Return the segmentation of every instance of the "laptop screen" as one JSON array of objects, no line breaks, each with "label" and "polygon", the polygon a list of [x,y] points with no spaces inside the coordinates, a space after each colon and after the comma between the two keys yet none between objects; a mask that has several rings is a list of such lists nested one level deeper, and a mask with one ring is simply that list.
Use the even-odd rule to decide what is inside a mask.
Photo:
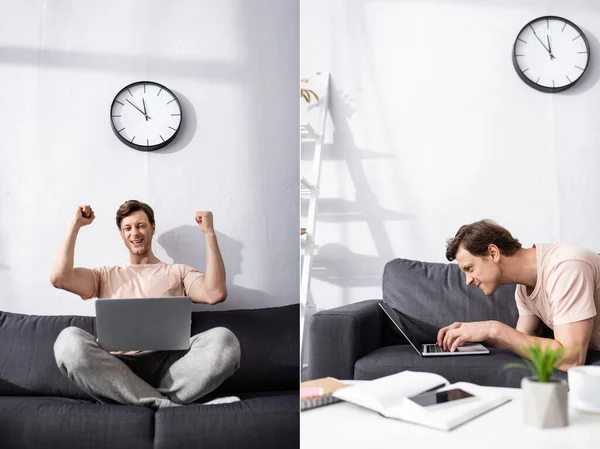
[{"label": "laptop screen", "polygon": [[422,352],[421,348],[422,348],[423,343],[416,337],[415,332],[411,331],[411,325],[410,320],[399,312],[392,308],[389,304],[383,302],[379,304],[389,318],[395,325],[398,329],[405,337],[414,348],[420,353]]}]

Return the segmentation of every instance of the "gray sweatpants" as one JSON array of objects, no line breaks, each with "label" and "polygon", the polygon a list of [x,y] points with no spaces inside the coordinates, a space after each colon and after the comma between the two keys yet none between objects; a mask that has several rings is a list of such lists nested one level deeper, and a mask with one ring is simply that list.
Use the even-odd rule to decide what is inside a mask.
[{"label": "gray sweatpants", "polygon": [[60,333],[54,345],[54,353],[59,369],[82,389],[99,401],[105,403],[115,402],[123,404],[132,404],[160,408],[193,402],[214,390],[237,370],[240,364],[240,345],[234,334],[226,328],[218,327],[193,336],[190,341],[191,345],[189,351],[150,351],[129,355],[113,355],[100,347],[94,336],[77,327],[67,327]]}]

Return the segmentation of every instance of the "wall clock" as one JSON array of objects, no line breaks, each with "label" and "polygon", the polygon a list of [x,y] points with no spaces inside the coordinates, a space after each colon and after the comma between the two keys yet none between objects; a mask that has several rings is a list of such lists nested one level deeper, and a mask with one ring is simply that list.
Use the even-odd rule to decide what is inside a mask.
[{"label": "wall clock", "polygon": [[561,92],[575,85],[581,78],[587,69],[590,58],[590,52],[588,40],[580,28],[568,20],[560,17],[552,16],[544,16],[531,21],[519,32],[513,47],[513,65],[520,78],[528,85],[542,92],[551,93]]},{"label": "wall clock", "polygon": [[171,90],[160,84],[149,81],[139,81],[124,87],[115,97],[111,106],[111,126],[117,137],[125,144],[134,149],[144,151],[154,151],[167,145],[175,139],[181,127],[183,117],[180,102]]}]

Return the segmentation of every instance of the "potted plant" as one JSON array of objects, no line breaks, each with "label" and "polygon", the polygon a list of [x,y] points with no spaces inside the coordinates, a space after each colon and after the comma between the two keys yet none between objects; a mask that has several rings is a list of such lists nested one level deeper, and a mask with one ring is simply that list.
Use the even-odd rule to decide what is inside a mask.
[{"label": "potted plant", "polygon": [[521,367],[529,370],[533,376],[522,378],[521,385],[523,394],[524,412],[525,423],[540,428],[564,427],[568,425],[568,385],[566,381],[552,377],[558,366],[572,357],[565,357],[565,349],[561,347],[555,349],[548,345],[543,348],[537,342],[523,349],[531,360],[524,359],[525,364],[521,363],[506,364],[507,368]]}]

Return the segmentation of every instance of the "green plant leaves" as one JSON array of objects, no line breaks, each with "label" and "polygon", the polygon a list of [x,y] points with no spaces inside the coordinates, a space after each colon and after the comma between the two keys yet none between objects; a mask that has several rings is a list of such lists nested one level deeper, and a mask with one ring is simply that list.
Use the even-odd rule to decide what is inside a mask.
[{"label": "green plant leaves", "polygon": [[543,349],[537,341],[531,345],[523,348],[524,352],[529,356],[530,360],[523,358],[525,364],[519,363],[510,363],[504,366],[507,368],[527,368],[539,382],[549,382],[553,373],[557,369],[557,365],[564,354],[565,348],[561,346],[561,347],[555,349],[548,343]]}]

